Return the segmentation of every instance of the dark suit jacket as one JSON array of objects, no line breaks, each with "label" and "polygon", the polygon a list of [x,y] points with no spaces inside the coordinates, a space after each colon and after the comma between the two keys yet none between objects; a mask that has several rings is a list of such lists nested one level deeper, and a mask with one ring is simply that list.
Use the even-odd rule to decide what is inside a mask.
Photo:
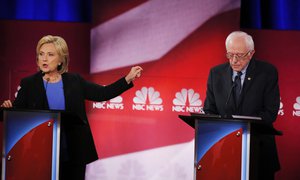
[{"label": "dark suit jacket", "polygon": [[[66,114],[62,118],[62,126],[63,134],[66,138],[66,144],[61,144],[67,153],[63,154],[64,158],[75,163],[86,164],[98,159],[97,153],[87,118],[85,107],[85,100],[100,101],[108,100],[117,96],[133,86],[133,84],[127,84],[125,78],[122,78],[108,86],[103,86],[86,81],[79,74],[64,73],[62,76],[64,90]],[[13,104],[14,108],[37,109],[48,110],[49,108],[46,93],[44,86],[41,71],[31,76],[22,79],[20,84],[21,88],[18,92],[18,94]],[[77,122],[72,125],[66,125],[69,120]]]},{"label": "dark suit jacket", "polygon": [[[253,58],[248,65],[244,82],[238,104],[234,103],[233,95],[230,95],[233,82],[232,81],[232,70],[229,63],[219,65],[211,69],[208,80],[207,85],[206,99],[204,105],[204,112],[210,114],[218,114],[223,116],[235,114],[235,115],[260,116],[265,124],[272,127],[272,123],[276,120],[279,108],[280,100],[278,81],[278,74],[276,68],[272,65],[265,62],[259,61]],[[260,156],[264,156],[262,163],[270,168],[271,171],[275,171],[279,169],[279,164],[274,136],[267,135],[263,135],[259,133],[261,126],[256,126],[252,125],[252,134],[259,134],[260,152],[264,152]]]}]

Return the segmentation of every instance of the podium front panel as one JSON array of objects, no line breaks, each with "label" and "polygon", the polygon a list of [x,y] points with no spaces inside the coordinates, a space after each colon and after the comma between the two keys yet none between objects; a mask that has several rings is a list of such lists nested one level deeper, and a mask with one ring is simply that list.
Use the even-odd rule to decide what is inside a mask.
[{"label": "podium front panel", "polygon": [[249,162],[250,140],[250,125],[246,122],[221,121],[207,120],[195,120],[195,175],[196,179],[220,179],[247,179],[249,174]]},{"label": "podium front panel", "polygon": [[2,178],[7,180],[12,179],[56,179],[58,176],[59,150],[60,117],[60,113],[50,112],[26,111],[4,111],[4,135],[2,159]]}]

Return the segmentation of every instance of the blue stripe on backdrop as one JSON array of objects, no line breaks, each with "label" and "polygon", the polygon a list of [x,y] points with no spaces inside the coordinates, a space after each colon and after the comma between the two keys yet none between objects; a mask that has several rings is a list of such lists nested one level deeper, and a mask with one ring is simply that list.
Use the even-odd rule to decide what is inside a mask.
[{"label": "blue stripe on backdrop", "polygon": [[241,0],[241,28],[247,28],[266,29],[289,30],[300,30],[300,0]]},{"label": "blue stripe on backdrop", "polygon": [[91,22],[92,9],[91,5],[92,0],[42,0],[44,1],[38,0],[0,0],[0,19],[13,20],[33,20],[56,21],[81,22]]}]

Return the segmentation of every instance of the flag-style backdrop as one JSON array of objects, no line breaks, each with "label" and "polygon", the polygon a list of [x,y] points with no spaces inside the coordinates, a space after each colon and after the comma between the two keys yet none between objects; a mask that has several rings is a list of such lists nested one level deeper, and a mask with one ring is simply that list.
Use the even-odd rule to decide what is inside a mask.
[{"label": "flag-style backdrop", "polygon": [[[276,174],[276,179],[300,179],[298,171],[300,159],[298,152],[300,148],[299,138],[300,118],[300,76],[298,75],[300,64],[297,59],[300,48],[299,44],[300,38],[299,25],[287,22],[296,22],[294,18],[299,18],[297,1],[285,1],[284,5],[271,7],[270,1],[208,0],[137,0],[133,1],[127,0],[107,1],[102,0],[93,2],[93,8],[92,19],[88,19],[90,11],[77,10],[85,14],[78,19],[60,20],[70,22],[47,22],[43,20],[58,21],[54,19],[39,19],[40,15],[32,18],[36,21],[30,21],[26,18],[14,17],[27,21],[13,20],[2,20],[0,32],[3,43],[0,43],[1,77],[4,87],[0,95],[1,100],[13,97],[18,85],[20,78],[35,71],[35,46],[39,38],[46,34],[55,34],[63,36],[68,42],[71,55],[71,64],[70,71],[80,73],[88,79],[101,84],[108,84],[127,74],[132,65],[141,65],[144,69],[142,77],[136,81],[133,88],[114,99],[103,102],[87,102],[86,106],[98,153],[100,159],[88,165],[86,179],[152,179],[193,179],[194,131],[178,118],[178,114],[188,114],[192,112],[202,112],[203,104],[205,99],[206,83],[209,70],[212,66],[226,62],[224,40],[231,31],[241,29],[252,35],[255,41],[256,57],[274,64],[278,68],[281,99],[281,105],[275,125],[277,129],[282,130],[284,135],[276,138],[282,170]],[[284,17],[272,16],[270,12],[280,12]],[[279,26],[267,21],[279,22]],[[284,7],[276,11],[274,7]],[[272,1],[278,3],[283,1]],[[252,14],[256,14],[255,19]],[[287,3],[296,3],[291,5]]]}]

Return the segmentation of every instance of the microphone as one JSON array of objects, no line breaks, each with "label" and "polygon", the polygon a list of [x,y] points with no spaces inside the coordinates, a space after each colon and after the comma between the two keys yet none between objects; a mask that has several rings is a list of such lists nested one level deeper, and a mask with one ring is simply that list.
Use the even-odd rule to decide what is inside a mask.
[{"label": "microphone", "polygon": [[41,70],[40,71],[42,75],[42,77],[44,77],[46,73]]},{"label": "microphone", "polygon": [[236,84],[234,81],[230,89],[230,91],[227,98],[225,105],[227,106],[232,95],[233,90],[236,85]]},{"label": "microphone", "polygon": [[234,81],[230,89],[230,91],[227,99],[225,105],[227,106],[232,95],[232,93],[235,86],[236,88],[237,84],[237,80],[239,77],[237,74],[234,79]]},{"label": "microphone", "polygon": [[50,80],[50,78],[46,78],[46,81],[45,90],[47,93],[47,87]]},{"label": "microphone", "polygon": [[[47,93],[47,86],[50,80],[49,76],[48,78],[46,78],[45,90]],[[42,75],[43,78],[46,74],[45,72],[41,71]]]},{"label": "microphone", "polygon": [[229,109],[228,104],[230,99],[231,99],[234,87],[236,86],[236,81],[234,81],[231,87],[227,98],[225,104],[225,111],[226,115],[225,113],[225,118],[230,118],[232,115],[232,113],[228,113],[229,111]]}]

